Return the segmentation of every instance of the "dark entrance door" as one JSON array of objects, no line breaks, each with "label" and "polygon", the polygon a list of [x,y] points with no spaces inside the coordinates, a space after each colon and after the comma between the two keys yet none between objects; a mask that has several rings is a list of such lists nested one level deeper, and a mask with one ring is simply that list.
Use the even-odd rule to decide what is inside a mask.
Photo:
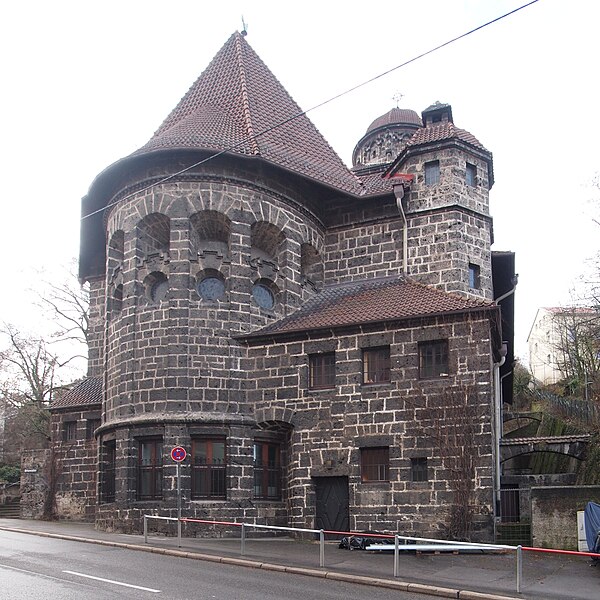
[{"label": "dark entrance door", "polygon": [[318,477],[314,478],[316,489],[316,520],[315,525],[317,529],[345,532],[349,531],[349,498],[348,477]]}]

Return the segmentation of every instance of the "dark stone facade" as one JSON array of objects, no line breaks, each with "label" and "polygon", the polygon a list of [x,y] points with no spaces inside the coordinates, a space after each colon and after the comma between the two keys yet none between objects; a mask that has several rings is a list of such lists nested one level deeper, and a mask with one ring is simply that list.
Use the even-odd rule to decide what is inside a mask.
[{"label": "dark stone facade", "polygon": [[[140,531],[142,514],[177,515],[177,469],[168,452],[181,445],[191,454],[180,466],[183,516],[219,520],[237,520],[309,528],[335,525],[353,530],[370,529],[445,536],[451,507],[457,502],[456,461],[470,457],[474,537],[490,540],[494,508],[494,368],[502,341],[492,287],[491,266],[492,225],[488,207],[491,155],[480,146],[449,137],[414,147],[403,140],[391,162],[376,161],[378,190],[363,196],[332,187],[319,172],[312,179],[285,164],[229,153],[202,163],[202,149],[138,153],[112,166],[95,182],[83,206],[106,206],[102,220],[82,231],[82,277],[91,283],[89,376],[103,381],[101,406],[67,407],[54,411],[53,432],[64,469],[57,497],[60,514],[94,515],[98,528]],[[444,292],[450,305],[459,296],[472,300],[469,310],[440,308],[386,320],[378,318],[376,300],[344,325],[307,327],[284,335],[268,328],[301,311],[326,288],[381,278],[406,279]],[[445,364],[441,371],[426,376],[424,347],[438,341],[434,360]],[[85,420],[97,409],[101,420],[93,443],[82,439]],[[77,444],[71,445],[59,436],[65,422],[77,416]],[[402,198],[382,176],[406,175]],[[439,164],[438,183],[425,182],[426,163]],[[318,381],[321,354],[330,360],[326,380]],[[377,382],[369,380],[369,360],[378,360]],[[334,494],[340,514],[328,514],[328,495]],[[476,169],[476,179],[465,185],[465,170]],[[420,124],[412,122],[405,131],[416,131]],[[471,438],[463,437],[466,417]]]}]

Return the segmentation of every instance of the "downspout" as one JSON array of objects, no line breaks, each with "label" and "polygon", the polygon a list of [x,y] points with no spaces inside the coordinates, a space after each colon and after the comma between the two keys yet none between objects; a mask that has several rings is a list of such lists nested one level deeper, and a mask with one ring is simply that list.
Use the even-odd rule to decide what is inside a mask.
[{"label": "downspout", "polygon": [[405,192],[403,183],[393,183],[393,191],[396,198],[396,203],[402,219],[403,225],[403,273],[405,277],[408,273],[408,267],[407,263],[408,259],[408,251],[407,228],[407,221],[402,202]]},{"label": "downspout", "polygon": [[502,393],[501,386],[500,369],[505,363],[507,351],[507,345],[503,342],[500,361],[493,364],[494,405],[494,445],[495,451],[494,484],[494,524],[495,526],[500,515],[501,466],[500,443],[502,435]]},{"label": "downspout", "polygon": [[[500,354],[501,356],[499,362],[493,364],[494,405],[494,437],[495,457],[494,490],[494,524],[496,525],[497,520],[500,515],[501,487],[501,464],[500,441],[503,435],[502,408],[502,389],[501,384],[500,369],[505,363],[507,352],[507,344],[503,342]],[[518,281],[518,276],[516,273],[512,279],[513,287],[507,292],[496,299],[495,301],[497,305],[503,300],[514,294]]]}]

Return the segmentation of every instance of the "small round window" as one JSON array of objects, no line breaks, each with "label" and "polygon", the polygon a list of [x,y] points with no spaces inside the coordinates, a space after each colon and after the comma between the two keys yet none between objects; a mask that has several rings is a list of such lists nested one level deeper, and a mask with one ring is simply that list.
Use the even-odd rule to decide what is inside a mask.
[{"label": "small round window", "polygon": [[197,293],[203,300],[212,301],[220,300],[225,295],[225,285],[221,278],[209,276],[200,281],[197,286]]},{"label": "small round window", "polygon": [[151,285],[150,292],[150,297],[153,302],[157,303],[165,299],[169,288],[167,279],[163,279],[156,281]]},{"label": "small round window", "polygon": [[272,309],[275,303],[275,299],[273,294],[271,290],[265,284],[258,283],[253,286],[252,295],[255,301],[259,307],[266,309]]}]

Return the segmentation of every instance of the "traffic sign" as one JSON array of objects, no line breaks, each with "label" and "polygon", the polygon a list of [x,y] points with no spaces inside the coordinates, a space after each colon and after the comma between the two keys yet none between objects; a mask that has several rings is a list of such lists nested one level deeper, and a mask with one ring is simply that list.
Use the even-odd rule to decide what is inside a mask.
[{"label": "traffic sign", "polygon": [[183,447],[179,446],[175,446],[171,451],[171,458],[176,462],[181,462],[185,459],[187,455],[186,451]]}]

